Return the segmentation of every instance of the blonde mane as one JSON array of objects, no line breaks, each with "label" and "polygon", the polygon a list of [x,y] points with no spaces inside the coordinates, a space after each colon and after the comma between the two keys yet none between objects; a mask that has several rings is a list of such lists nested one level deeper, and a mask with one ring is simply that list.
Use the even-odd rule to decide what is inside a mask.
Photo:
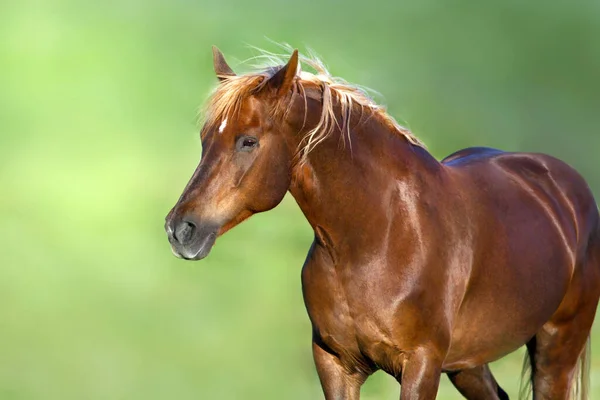
[{"label": "blonde mane", "polygon": [[[307,88],[311,85],[320,89],[321,94],[322,110],[318,124],[303,136],[299,150],[301,158],[304,162],[308,154],[320,143],[333,133],[335,127],[339,129],[345,142],[351,147],[350,136],[350,121],[354,112],[359,111],[362,118],[365,113],[379,117],[386,125],[413,145],[425,147],[423,143],[406,128],[402,126],[369,96],[366,89],[357,85],[353,85],[340,78],[334,77],[330,74],[320,59],[313,54],[309,54],[309,57],[300,55],[294,90],[307,101]],[[222,81],[215,89],[204,111],[206,121],[203,129],[202,136],[218,127],[224,121],[233,117],[239,113],[242,102],[249,96],[261,90],[272,76],[283,67],[288,56],[257,49],[261,54],[253,59],[267,59],[267,64],[259,65],[260,71],[240,75],[220,76]],[[280,104],[276,104],[273,110],[274,116],[281,116],[288,112],[291,104],[290,97],[285,97]],[[301,67],[308,67],[315,71],[314,73],[304,71]],[[340,116],[335,115],[336,105],[339,105]]]}]

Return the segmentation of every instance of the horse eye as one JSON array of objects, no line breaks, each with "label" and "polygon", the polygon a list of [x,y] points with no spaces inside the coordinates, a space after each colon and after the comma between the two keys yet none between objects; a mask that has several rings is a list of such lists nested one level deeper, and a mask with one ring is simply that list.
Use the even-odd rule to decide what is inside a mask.
[{"label": "horse eye", "polygon": [[248,136],[242,136],[237,140],[236,147],[238,151],[250,151],[256,147],[258,146],[258,139],[254,137]]}]

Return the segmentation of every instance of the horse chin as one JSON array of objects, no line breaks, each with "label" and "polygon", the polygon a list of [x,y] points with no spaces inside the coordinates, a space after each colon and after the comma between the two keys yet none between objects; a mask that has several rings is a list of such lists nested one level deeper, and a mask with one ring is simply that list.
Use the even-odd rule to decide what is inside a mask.
[{"label": "horse chin", "polygon": [[202,238],[196,241],[196,243],[188,246],[184,249],[172,249],[175,256],[187,260],[193,260],[195,261],[200,260],[208,256],[216,240],[218,232],[214,231],[209,233]]}]

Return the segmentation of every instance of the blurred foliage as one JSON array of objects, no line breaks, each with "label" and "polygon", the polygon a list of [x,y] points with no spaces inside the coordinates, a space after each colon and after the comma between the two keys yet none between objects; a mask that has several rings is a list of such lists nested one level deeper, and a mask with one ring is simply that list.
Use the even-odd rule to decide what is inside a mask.
[{"label": "blurred foliage", "polygon": [[[109,0],[100,2],[68,0],[25,0],[0,3],[0,241],[0,399],[305,399],[322,397],[310,352],[310,327],[301,298],[300,268],[313,235],[291,198],[272,212],[256,216],[219,240],[208,260],[190,264],[172,257],[163,229],[163,218],[176,200],[201,156],[195,112],[215,79],[212,72],[210,44],[218,44],[230,61],[253,56],[246,43],[274,50],[266,37],[304,49],[307,45],[322,55],[334,74],[380,91],[392,114],[408,123],[438,158],[462,147],[479,145],[550,153],[575,165],[600,195],[598,112],[600,108],[600,9],[599,1],[386,1],[269,1]],[[517,392],[521,352],[493,365],[500,383],[513,395]],[[397,398],[399,389],[394,380],[379,372],[364,385],[365,399]],[[600,350],[594,349],[592,380],[595,397],[600,397]],[[461,398],[444,378],[439,399]]]}]

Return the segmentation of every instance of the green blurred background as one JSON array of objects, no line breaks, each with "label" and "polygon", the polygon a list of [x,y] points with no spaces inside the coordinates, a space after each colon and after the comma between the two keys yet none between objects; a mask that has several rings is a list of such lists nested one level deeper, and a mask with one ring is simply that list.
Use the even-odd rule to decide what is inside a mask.
[{"label": "green blurred background", "polygon": [[[164,217],[179,195],[201,156],[196,113],[214,82],[210,45],[218,44],[232,65],[255,54],[246,44],[277,50],[265,37],[318,51],[334,74],[380,91],[392,115],[406,122],[438,158],[465,146],[484,145],[505,149],[548,152],[569,162],[583,172],[596,194],[600,195],[599,134],[600,88],[600,2],[444,1],[278,1],[109,0],[101,2],[64,0],[1,2],[0,8],[0,399],[299,399],[322,398],[310,351],[311,331],[301,298],[300,269],[311,240],[311,231],[291,197],[270,213],[258,215],[220,239],[207,260],[195,264],[172,257],[163,229]],[[518,352],[492,365],[500,383],[513,395],[517,392],[522,352]],[[400,390],[393,379],[379,372],[363,388],[364,399],[394,399]],[[594,397],[600,398],[600,340],[595,340],[592,374]],[[444,377],[439,399],[461,398]]]}]

